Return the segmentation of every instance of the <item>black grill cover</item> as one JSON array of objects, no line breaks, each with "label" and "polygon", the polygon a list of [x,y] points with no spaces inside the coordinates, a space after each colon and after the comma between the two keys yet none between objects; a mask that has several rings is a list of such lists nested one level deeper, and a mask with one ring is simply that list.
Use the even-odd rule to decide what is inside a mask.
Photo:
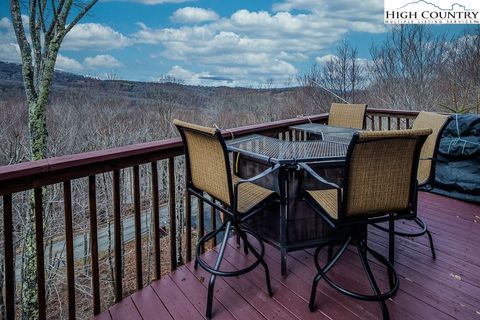
[{"label": "black grill cover", "polygon": [[442,132],[438,153],[438,160],[436,170],[434,188],[432,192],[459,199],[469,201],[480,203],[480,117],[475,115],[452,115],[451,119]]}]

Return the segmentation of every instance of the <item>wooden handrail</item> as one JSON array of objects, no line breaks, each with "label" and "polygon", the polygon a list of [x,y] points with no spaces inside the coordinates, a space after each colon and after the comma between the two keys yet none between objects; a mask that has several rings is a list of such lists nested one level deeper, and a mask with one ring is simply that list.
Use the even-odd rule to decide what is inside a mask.
[{"label": "wooden handrail", "polygon": [[[5,166],[0,167],[0,195],[18,192],[65,181],[102,173],[177,156],[183,154],[183,146],[180,138],[174,138],[165,140],[136,144],[122,147],[63,156]],[[314,122],[324,120],[329,116],[325,113],[308,117],[301,117],[267,123],[246,126],[225,130],[223,134],[225,138],[237,137],[249,134],[265,132],[284,129],[290,126],[311,121]]]}]

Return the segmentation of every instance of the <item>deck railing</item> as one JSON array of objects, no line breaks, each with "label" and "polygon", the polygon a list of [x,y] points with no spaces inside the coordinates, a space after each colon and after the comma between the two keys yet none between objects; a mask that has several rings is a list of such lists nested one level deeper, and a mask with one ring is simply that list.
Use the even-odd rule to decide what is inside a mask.
[{"label": "deck railing", "polygon": [[[165,140],[133,145],[129,146],[41,160],[0,167],[0,194],[3,198],[3,221],[5,270],[4,274],[6,319],[14,319],[16,312],[16,280],[15,265],[16,250],[13,239],[12,198],[15,193],[33,190],[34,215],[37,267],[37,292],[39,319],[46,319],[46,300],[44,236],[44,195],[41,188],[51,185],[61,185],[63,190],[64,229],[68,302],[68,319],[76,319],[75,290],[74,232],[72,222],[72,181],[83,178],[88,180],[88,203],[92,298],[92,313],[96,315],[101,311],[97,216],[97,197],[96,182],[98,175],[112,172],[112,196],[113,226],[114,290],[115,302],[119,302],[124,296],[122,271],[122,233],[121,171],[131,170],[132,174],[136,289],[140,290],[143,286],[141,215],[140,166],[149,166],[151,190],[150,200],[153,219],[155,280],[161,277],[160,236],[160,215],[158,161],[167,160],[169,229],[170,245],[169,251],[170,269],[174,270],[177,266],[175,192],[177,187],[175,181],[175,158],[183,154],[183,146],[179,138]],[[320,114],[312,116],[297,118],[237,128],[223,131],[225,138],[238,137],[249,134],[258,133],[279,137],[283,139],[298,139],[298,134],[289,130],[290,126],[309,122],[326,123],[329,114]],[[368,109],[367,114],[367,128],[373,130],[385,130],[410,127],[412,121],[419,112],[376,109]],[[185,261],[191,261],[192,243],[192,209],[190,197],[185,197],[185,227],[183,231],[185,239]],[[200,236],[204,234],[203,213],[203,203],[198,203],[198,225],[197,232]]]}]

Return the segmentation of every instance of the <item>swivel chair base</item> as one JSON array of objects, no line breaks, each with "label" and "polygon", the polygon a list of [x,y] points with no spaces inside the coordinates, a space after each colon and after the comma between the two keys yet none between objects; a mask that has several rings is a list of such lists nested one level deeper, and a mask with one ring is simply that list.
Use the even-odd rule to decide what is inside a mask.
[{"label": "swivel chair base", "polygon": [[[194,268],[197,269],[198,265],[211,274],[208,287],[208,291],[206,316],[209,320],[212,315],[213,292],[216,279],[217,276],[229,277],[238,276],[250,272],[260,264],[262,265],[265,271],[267,290],[270,297],[273,295],[270,282],[269,269],[264,259],[265,249],[263,242],[257,234],[245,227],[236,223],[230,219],[227,219],[218,230],[209,232],[200,239],[196,249],[196,258]],[[245,253],[247,253],[248,249],[252,252],[256,259],[250,266],[236,271],[222,271],[220,267],[229,238],[230,231],[234,230],[244,243]],[[204,261],[201,256],[201,249],[205,243],[223,231],[224,233],[218,255],[214,265],[212,267]],[[247,233],[257,240],[260,245],[260,253],[252,246],[248,240]]]}]

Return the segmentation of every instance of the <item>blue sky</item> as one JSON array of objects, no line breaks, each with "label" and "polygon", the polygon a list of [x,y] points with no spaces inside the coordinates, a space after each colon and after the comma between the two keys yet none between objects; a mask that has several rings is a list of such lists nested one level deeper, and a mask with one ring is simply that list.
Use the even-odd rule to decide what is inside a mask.
[{"label": "blue sky", "polygon": [[[244,86],[261,86],[272,78],[275,86],[282,86],[310,68],[315,62],[324,61],[335,49],[343,39],[347,39],[352,46],[357,47],[360,59],[369,59],[369,49],[372,43],[381,43],[389,29],[383,22],[383,0],[277,0],[273,1],[253,0],[200,0],[196,1],[180,0],[100,0],[91,11],[71,32],[65,40],[57,62],[57,69],[101,77],[113,70],[121,79],[144,81],[152,81],[166,75],[182,79],[188,84]],[[19,58],[10,21],[9,2],[5,0],[0,2],[0,60],[18,62]],[[434,27],[435,32],[461,33],[468,25],[443,25]]]}]

